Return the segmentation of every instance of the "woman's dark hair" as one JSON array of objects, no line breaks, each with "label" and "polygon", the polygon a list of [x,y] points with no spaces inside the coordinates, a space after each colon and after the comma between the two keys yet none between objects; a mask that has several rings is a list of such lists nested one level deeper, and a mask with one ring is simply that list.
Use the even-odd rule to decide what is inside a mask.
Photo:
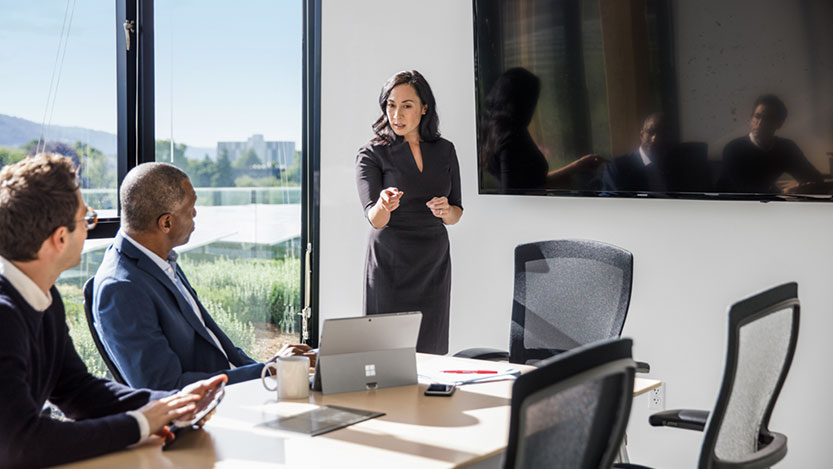
[{"label": "woman's dark hair", "polygon": [[371,125],[376,136],[371,141],[386,144],[393,143],[397,137],[390,125],[387,115],[387,101],[394,87],[404,84],[413,86],[422,104],[427,106],[426,114],[422,116],[419,126],[419,136],[424,141],[432,142],[440,139],[439,124],[439,119],[436,109],[436,104],[434,96],[428,83],[422,75],[416,70],[398,72],[386,81],[380,92],[379,101],[381,116]]},{"label": "woman's dark hair", "polygon": [[536,109],[540,91],[540,79],[528,70],[519,67],[509,69],[498,78],[487,96],[485,107],[481,121],[480,136],[480,157],[481,163],[489,172],[496,174],[499,170],[498,156],[501,142],[510,134],[526,132]]}]

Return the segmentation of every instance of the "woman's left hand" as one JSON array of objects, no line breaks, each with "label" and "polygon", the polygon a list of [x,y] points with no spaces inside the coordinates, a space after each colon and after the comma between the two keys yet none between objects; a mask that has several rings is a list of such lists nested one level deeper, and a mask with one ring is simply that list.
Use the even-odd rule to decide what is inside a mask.
[{"label": "woman's left hand", "polygon": [[439,218],[443,218],[449,214],[450,206],[446,197],[435,197],[426,203],[426,204],[431,211],[434,216]]}]

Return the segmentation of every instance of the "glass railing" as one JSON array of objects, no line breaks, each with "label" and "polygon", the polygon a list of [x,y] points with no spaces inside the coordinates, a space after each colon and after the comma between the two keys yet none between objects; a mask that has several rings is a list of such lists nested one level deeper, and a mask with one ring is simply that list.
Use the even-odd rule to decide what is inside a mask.
[{"label": "glass railing", "polygon": [[[210,187],[206,188],[194,187],[198,198],[196,206],[226,206],[256,204],[301,204],[301,186],[293,187],[234,187],[218,188]],[[100,214],[104,211],[116,210],[118,198],[116,189],[81,189],[82,194],[87,205],[95,208]]]}]

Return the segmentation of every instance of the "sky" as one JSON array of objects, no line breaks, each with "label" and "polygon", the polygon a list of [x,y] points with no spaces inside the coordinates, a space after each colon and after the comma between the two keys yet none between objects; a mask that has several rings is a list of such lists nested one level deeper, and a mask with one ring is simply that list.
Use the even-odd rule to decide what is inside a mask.
[{"label": "sky", "polygon": [[[156,139],[169,139],[172,131],[175,142],[198,147],[215,147],[217,141],[244,141],[253,134],[263,134],[266,140],[295,141],[300,148],[302,87],[302,0],[248,0],[241,2],[210,0],[157,0],[154,7],[156,132]],[[53,75],[67,4],[72,12],[72,21],[51,120],[52,125],[76,126],[116,133],[116,99],[115,34],[123,34],[121,25],[115,25],[115,2],[111,0],[40,0],[36,1],[0,0],[0,113],[23,118],[40,123],[44,116]]]}]

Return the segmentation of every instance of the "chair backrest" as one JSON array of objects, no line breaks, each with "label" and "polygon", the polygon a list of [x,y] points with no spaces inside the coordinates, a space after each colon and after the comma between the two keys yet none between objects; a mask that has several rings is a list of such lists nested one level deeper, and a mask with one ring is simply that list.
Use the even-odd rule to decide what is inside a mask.
[{"label": "chair backrest", "polygon": [[620,336],[628,310],[632,285],[633,257],[631,253],[616,246],[592,240],[557,240],[523,244],[515,247],[515,272],[510,345],[510,361],[514,363],[533,363],[578,346]]},{"label": "chair backrest", "polygon": [[115,381],[122,384],[126,384],[126,382],[110,357],[101,341],[97,330],[94,323],[94,318],[92,312],[92,299],[93,293],[94,277],[92,277],[85,282],[83,289],[84,297],[84,310],[88,326],[94,343],[107,368]]},{"label": "chair backrest", "polygon": [[509,438],[504,460],[504,468],[596,469],[610,468],[621,444],[630,412],[634,381],[635,365],[632,359],[632,341],[628,339],[612,339],[577,348],[541,362],[540,367],[518,377],[513,386]]},{"label": "chair backrest", "polygon": [[786,436],[769,431],[768,426],[771,414],[789,370],[797,343],[800,310],[796,283],[787,283],[757,294],[732,305],[729,310],[729,329],[728,348],[724,376],[717,402],[706,428],[699,468],[744,467],[768,467],[784,458],[787,450]]}]

